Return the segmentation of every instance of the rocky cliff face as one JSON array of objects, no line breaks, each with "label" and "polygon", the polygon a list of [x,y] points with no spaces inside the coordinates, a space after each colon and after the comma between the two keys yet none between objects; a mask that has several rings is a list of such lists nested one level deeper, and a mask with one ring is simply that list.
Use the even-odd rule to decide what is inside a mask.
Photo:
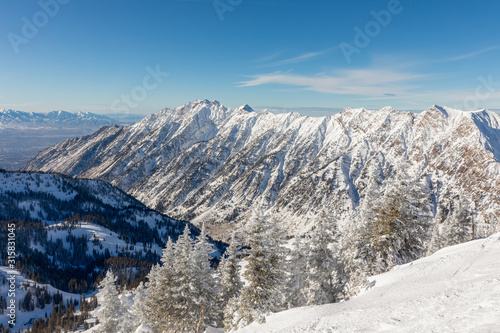
[{"label": "rocky cliff face", "polygon": [[143,202],[176,218],[191,220],[196,224],[207,223],[214,237],[223,237],[247,219],[252,209],[261,206],[268,207],[286,226],[290,233],[303,233],[321,210],[330,209],[340,216],[347,217],[363,201],[367,186],[374,184],[381,187],[404,169],[413,179],[423,179],[431,191],[435,209],[451,205],[454,198],[459,197],[473,202],[477,221],[493,224],[498,222],[500,213],[500,116],[487,110],[464,112],[445,107],[434,106],[419,114],[398,111],[388,107],[375,111],[348,108],[336,115],[318,118],[302,116],[296,113],[274,114],[267,112],[255,113],[248,105],[235,109],[226,108],[218,102],[204,100],[192,102],[178,108],[162,110],[129,127],[111,126],[85,137],[65,141],[38,154],[24,169],[59,172],[76,176],[105,180],[119,187]]}]

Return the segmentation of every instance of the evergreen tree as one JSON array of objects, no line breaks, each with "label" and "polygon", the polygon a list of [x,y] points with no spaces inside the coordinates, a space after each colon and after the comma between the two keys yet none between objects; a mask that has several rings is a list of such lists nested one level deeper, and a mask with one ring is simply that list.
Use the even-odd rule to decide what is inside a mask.
[{"label": "evergreen tree", "polygon": [[148,275],[146,284],[147,288],[143,303],[141,303],[141,296],[138,300],[137,306],[134,306],[135,312],[139,314],[146,323],[154,330],[158,332],[169,329],[173,323],[174,306],[173,301],[173,291],[175,287],[176,279],[174,268],[174,258],[175,258],[173,241],[169,239],[163,252],[160,264],[153,266]]},{"label": "evergreen tree", "polygon": [[219,282],[215,271],[211,267],[211,261],[214,250],[213,246],[209,243],[207,233],[204,225],[203,225],[199,236],[196,237],[192,253],[191,260],[193,278],[192,289],[192,298],[196,304],[190,310],[197,324],[194,331],[195,333],[203,332],[208,325],[215,327],[220,327],[222,323],[219,315],[221,311],[218,304]]},{"label": "evergreen tree", "polygon": [[[342,293],[344,298],[347,299],[357,294],[364,288],[368,286],[366,264],[361,255],[361,249],[363,245],[361,231],[363,230],[357,225],[349,225],[344,230],[345,234],[343,240],[342,248],[343,250],[341,259],[342,263],[344,276],[343,289]],[[355,217],[353,220],[356,221]]]},{"label": "evergreen tree", "polygon": [[119,321],[120,315],[121,306],[120,301],[118,297],[118,292],[116,288],[115,283],[117,279],[111,271],[110,269],[104,278],[99,285],[103,289],[99,292],[102,300],[101,307],[97,315],[98,320],[101,324],[99,331],[105,333],[114,333],[118,332]]},{"label": "evergreen tree", "polygon": [[137,327],[144,321],[146,321],[146,315],[144,311],[145,310],[144,305],[146,301],[146,295],[144,283],[141,281],[134,291],[133,304],[131,307],[131,311],[133,318],[135,327]]},{"label": "evergreen tree", "polygon": [[446,227],[445,236],[446,245],[449,246],[459,244],[471,240],[472,236],[472,216],[466,202],[457,200],[455,203],[455,206],[453,212],[446,221],[445,224]]},{"label": "evergreen tree", "polygon": [[402,264],[420,258],[424,252],[424,243],[427,238],[430,218],[432,217],[430,209],[429,195],[425,187],[419,181],[411,181],[407,177],[388,184],[385,194],[379,198],[364,198],[369,201],[369,209],[361,214],[362,219],[357,231],[360,241],[358,245],[360,249],[359,255],[364,263],[368,274],[373,275],[387,270],[397,264]]},{"label": "evergreen tree", "polygon": [[236,243],[236,238],[234,232],[231,238],[230,245],[226,250],[225,254],[220,263],[221,281],[221,307],[224,308],[227,304],[229,300],[234,297],[239,297],[243,284],[240,277],[240,268],[238,256],[238,247]]},{"label": "evergreen tree", "polygon": [[315,225],[308,243],[309,254],[306,267],[307,271],[306,289],[307,305],[320,305],[335,302],[340,292],[341,288],[340,284],[341,278],[341,265],[338,259],[339,251],[337,239],[337,232],[335,220],[327,216],[326,212],[322,212],[317,224]]},{"label": "evergreen tree", "polygon": [[219,267],[221,274],[221,283],[220,301],[220,306],[223,310],[223,326],[226,328],[230,328],[234,320],[234,314],[237,309],[238,298],[239,298],[243,284],[240,277],[240,267],[238,257],[238,248],[234,232],[231,238],[230,245],[226,250],[225,255],[221,260]]},{"label": "evergreen tree", "polygon": [[285,303],[286,308],[293,308],[307,305],[306,289],[307,271],[308,245],[305,240],[299,238],[295,238],[292,244],[292,248],[289,253],[286,266],[287,268]]},{"label": "evergreen tree", "polygon": [[438,222],[436,222],[432,228],[432,230],[429,242],[428,242],[426,254],[428,256],[434,253],[440,249],[444,247],[444,243],[442,235],[443,231],[442,230],[442,224]]},{"label": "evergreen tree", "polygon": [[136,329],[139,325],[136,325],[137,320],[129,310],[130,308],[129,299],[129,295],[125,287],[121,294],[120,303],[120,307],[119,316],[120,320],[119,327],[119,333],[134,333]]},{"label": "evergreen tree", "polygon": [[203,227],[201,233],[193,242],[189,228],[186,224],[184,232],[174,245],[170,239],[163,253],[160,265],[154,266],[148,276],[147,288],[144,305],[135,311],[145,317],[145,322],[156,332],[200,332],[210,325],[221,325],[217,300],[217,294],[219,290],[214,270],[210,266],[211,254],[215,251],[208,241],[208,237]]},{"label": "evergreen tree", "polygon": [[245,252],[247,263],[245,272],[243,274],[248,283],[242,290],[239,300],[238,308],[238,313],[234,315],[234,321],[231,328],[246,326],[252,322],[257,321],[261,323],[265,322],[265,316],[271,312],[275,312],[280,310],[280,305],[283,304],[282,294],[283,272],[283,253],[282,236],[277,225],[277,221],[259,211],[253,215],[247,229],[247,243],[250,248]]},{"label": "evergreen tree", "polygon": [[171,318],[171,330],[177,330],[177,332],[192,332],[199,318],[195,312],[197,308],[197,300],[195,296],[199,297],[201,295],[193,295],[195,275],[194,266],[192,261],[193,257],[193,246],[194,246],[189,227],[186,225],[184,232],[178,239],[174,246],[174,251],[175,255],[173,263],[174,281],[172,288],[172,296],[170,300],[173,309],[169,315]]}]

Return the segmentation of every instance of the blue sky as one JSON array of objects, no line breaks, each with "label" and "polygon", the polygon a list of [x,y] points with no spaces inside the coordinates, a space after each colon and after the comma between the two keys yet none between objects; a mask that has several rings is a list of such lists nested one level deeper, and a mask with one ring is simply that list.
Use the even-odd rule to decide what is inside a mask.
[{"label": "blue sky", "polygon": [[500,1],[399,0],[382,1],[292,0],[171,0],[156,1],[102,0],[64,0],[18,1],[0,0],[0,107],[39,112],[55,110],[84,111],[99,113],[152,113],[166,107],[174,107],[195,99],[216,99],[228,106],[235,107],[247,103],[257,109],[268,107],[279,112],[297,110],[304,114],[319,115],[347,107],[381,108],[388,105],[405,110],[423,110],[434,104],[466,109],[488,108],[500,110],[500,19]]}]

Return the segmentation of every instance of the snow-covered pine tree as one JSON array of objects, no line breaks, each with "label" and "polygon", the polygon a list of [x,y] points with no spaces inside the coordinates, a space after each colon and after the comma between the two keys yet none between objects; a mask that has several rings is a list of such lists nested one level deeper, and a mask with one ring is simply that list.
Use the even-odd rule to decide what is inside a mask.
[{"label": "snow-covered pine tree", "polygon": [[340,284],[342,271],[341,267],[341,263],[338,259],[339,253],[337,238],[337,230],[336,221],[333,217],[329,217],[324,210],[315,225],[308,243],[308,252],[306,269],[307,269],[306,289],[307,305],[318,305],[336,302],[342,288]]},{"label": "snow-covered pine tree", "polygon": [[239,300],[238,308],[238,313],[234,315],[235,320],[231,328],[245,326],[254,321],[265,322],[265,315],[280,310],[280,305],[283,304],[282,290],[284,273],[283,268],[283,262],[284,256],[282,236],[281,232],[278,227],[276,220],[269,217],[260,210],[253,214],[252,218],[247,228],[247,244],[250,248],[245,252],[247,256],[246,259],[247,263],[245,272],[242,274],[248,283],[242,290]]},{"label": "snow-covered pine tree", "polygon": [[454,208],[452,213],[445,222],[445,228],[444,237],[446,242],[446,246],[449,246],[459,244],[468,241],[472,239],[472,216],[466,200],[456,200],[454,203]]},{"label": "snow-covered pine tree", "polygon": [[434,253],[445,246],[445,241],[443,237],[443,233],[444,229],[443,226],[443,222],[445,221],[448,214],[448,210],[440,203],[436,208],[436,213],[434,217],[434,224],[431,228],[430,238],[426,246],[426,256],[430,255]]},{"label": "snow-covered pine tree", "polygon": [[224,256],[219,264],[221,277],[220,280],[221,285],[220,300],[220,304],[221,308],[225,308],[230,299],[234,297],[239,297],[243,284],[240,277],[240,268],[238,256],[238,252],[239,248],[237,244],[235,234],[233,233],[231,238],[229,247],[226,250]]},{"label": "snow-covered pine tree", "polygon": [[203,227],[200,235],[193,241],[189,227],[187,224],[183,233],[174,245],[170,239],[165,248],[161,261],[161,265],[155,265],[151,270],[148,276],[146,295],[144,305],[135,311],[143,314],[145,323],[156,332],[200,332],[205,329],[207,325],[220,325],[220,309],[217,305],[217,294],[219,290],[214,270],[210,266],[211,255],[214,250]]},{"label": "snow-covered pine tree", "polygon": [[402,264],[420,258],[424,252],[424,243],[428,236],[429,223],[432,216],[430,208],[429,196],[425,186],[418,181],[412,181],[406,176],[388,184],[384,196],[377,198],[364,198],[372,201],[368,213],[363,216],[365,220],[361,221],[358,232],[360,236],[360,251],[359,255],[366,265],[366,271],[368,275],[376,274],[387,270],[397,264]]},{"label": "snow-covered pine tree", "polygon": [[147,324],[156,332],[168,331],[173,322],[174,304],[174,294],[173,290],[176,288],[176,274],[174,270],[174,261],[175,257],[173,241],[169,239],[163,252],[161,263],[152,267],[147,277],[146,288],[146,294],[143,302],[138,301],[136,311],[142,315],[142,320]]},{"label": "snow-covered pine tree", "polygon": [[194,328],[199,320],[198,314],[199,314],[196,298],[201,296],[194,294],[194,287],[195,273],[193,267],[193,249],[194,243],[191,237],[191,232],[187,224],[183,233],[178,239],[174,246],[175,259],[173,264],[174,282],[171,287],[172,293],[170,300],[172,307],[172,311],[167,315],[171,318],[170,327],[170,331],[183,332],[193,332]]},{"label": "snow-covered pine tree", "polygon": [[207,233],[204,224],[203,225],[200,234],[195,241],[191,261],[193,278],[192,289],[192,295],[195,305],[191,310],[197,323],[192,332],[199,333],[204,331],[207,326],[218,327],[222,327],[221,315],[220,317],[221,309],[218,303],[218,296],[220,289],[218,277],[215,271],[211,266],[211,261],[214,250],[213,245],[209,243]]},{"label": "snow-covered pine tree", "polygon": [[102,301],[101,306],[97,314],[97,317],[100,323],[99,332],[106,333],[114,333],[118,332],[121,305],[118,296],[118,292],[115,285],[117,279],[110,269],[99,285],[103,289],[98,293]]},{"label": "snow-covered pine tree", "polygon": [[137,324],[137,320],[130,311],[130,307],[129,294],[125,287],[124,288],[120,296],[120,303],[119,320],[118,333],[134,333],[139,325]]},{"label": "snow-covered pine tree", "polygon": [[144,304],[146,301],[146,292],[145,287],[143,282],[140,282],[133,293],[133,304],[131,307],[131,313],[133,317],[135,327],[139,327],[142,323],[146,321],[146,316],[144,312]]},{"label": "snow-covered pine tree", "polygon": [[[342,296],[346,299],[356,295],[364,288],[368,286],[367,275],[367,271],[364,266],[366,265],[365,261],[362,258],[360,249],[362,248],[363,230],[362,228],[363,224],[359,225],[349,225],[344,228],[343,242],[342,245],[342,258],[341,256],[344,278]],[[355,221],[361,221],[355,215],[352,220]]]},{"label": "snow-covered pine tree", "polygon": [[[369,220],[373,214],[372,203],[384,195],[380,190],[383,181],[379,173],[372,170],[372,176],[369,177],[367,186],[364,190],[364,196],[359,207],[353,212],[350,218],[352,222],[345,225],[343,229],[342,247],[342,262],[344,279],[343,284],[343,297],[348,298],[357,294],[368,285],[367,277],[369,270],[366,268],[367,264],[364,258],[367,255],[362,251],[366,246],[366,230]],[[370,170],[377,167],[371,166]]]},{"label": "snow-covered pine tree", "polygon": [[444,244],[442,236],[442,223],[436,222],[432,227],[432,229],[430,239],[427,245],[426,253],[426,257],[434,253],[440,249],[445,245],[442,244]]},{"label": "snow-covered pine tree", "polygon": [[292,248],[288,255],[286,267],[287,272],[286,281],[285,304],[286,308],[293,308],[307,305],[306,289],[307,271],[308,245],[304,239],[298,238],[296,237],[292,244]]}]

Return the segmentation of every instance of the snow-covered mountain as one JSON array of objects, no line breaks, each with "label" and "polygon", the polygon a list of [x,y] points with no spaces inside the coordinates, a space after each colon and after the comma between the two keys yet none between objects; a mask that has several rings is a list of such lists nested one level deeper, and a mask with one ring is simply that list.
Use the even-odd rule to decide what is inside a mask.
[{"label": "snow-covered mountain", "polygon": [[40,153],[25,166],[26,170],[53,171],[83,177],[106,180],[126,191],[141,201],[174,217],[191,220],[196,224],[206,221],[214,237],[223,237],[238,224],[246,220],[252,209],[261,206],[267,207],[285,224],[290,233],[304,233],[321,210],[328,209],[340,216],[348,217],[363,200],[368,186],[374,185],[383,189],[387,181],[404,171],[414,179],[422,179],[430,190],[435,212],[441,211],[440,218],[448,213],[457,197],[473,202],[476,220],[493,226],[500,217],[500,115],[486,110],[467,112],[434,105],[422,113],[401,112],[389,107],[378,110],[355,109],[347,108],[338,114],[326,117],[306,117],[297,113],[273,114],[267,111],[256,113],[247,105],[234,109],[227,108],[216,101],[197,100],[179,107],[163,110],[127,127],[111,126],[85,137],[65,141]]},{"label": "snow-covered mountain", "polygon": [[486,239],[477,240],[443,249],[428,257],[400,266],[394,267],[391,271],[370,278],[372,288],[349,301],[327,305],[297,308],[277,313],[266,318],[266,323],[262,325],[254,323],[238,331],[242,333],[259,332],[257,333],[345,332],[498,332],[500,325],[500,318],[498,314],[500,307],[500,234],[495,234]]},{"label": "snow-covered mountain", "polygon": [[72,113],[65,111],[55,111],[44,113],[27,112],[8,109],[0,109],[0,129],[5,128],[14,128],[18,129],[31,128],[56,127],[79,127],[83,126],[92,127],[97,127],[108,126],[116,123],[114,120],[105,116],[95,114],[88,112],[82,112]]},{"label": "snow-covered mountain", "polygon": [[[0,171],[0,229],[6,230],[9,223],[16,224],[16,253],[24,274],[32,273],[42,280],[62,290],[73,292],[84,292],[92,288],[97,276],[105,271],[105,260],[111,258],[134,258],[137,262],[129,261],[126,265],[133,265],[140,261],[145,265],[158,262],[162,249],[169,238],[175,241],[184,229],[187,224],[194,235],[199,235],[199,230],[188,222],[175,220],[150,209],[129,195],[107,183],[93,180],[75,179],[63,175],[7,172]],[[67,283],[72,279],[84,281],[76,287]],[[213,255],[219,255],[223,249],[220,243],[215,243],[219,250]],[[7,238],[0,239],[0,246],[7,246]],[[0,255],[0,263],[7,258],[6,252]],[[146,274],[149,268],[137,271]]]}]

